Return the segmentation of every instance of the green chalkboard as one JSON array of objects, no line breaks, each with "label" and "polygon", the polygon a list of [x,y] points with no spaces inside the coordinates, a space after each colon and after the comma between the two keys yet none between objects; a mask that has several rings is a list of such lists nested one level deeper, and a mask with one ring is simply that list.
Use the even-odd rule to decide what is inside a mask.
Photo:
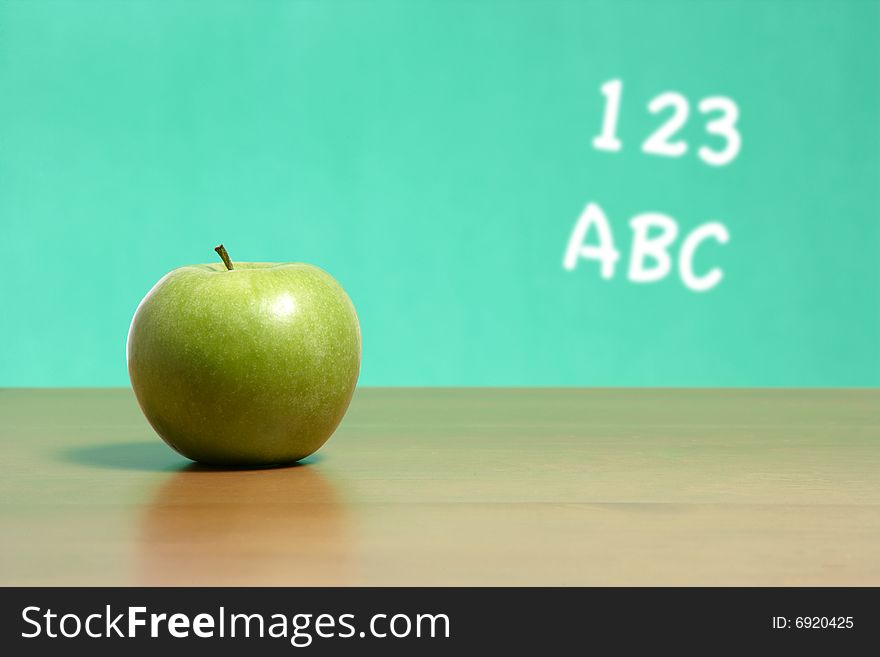
[{"label": "green chalkboard", "polygon": [[4,275],[0,279],[0,385],[125,385],[125,333],[139,299],[163,273],[180,264],[210,261],[220,240],[238,260],[303,260],[326,268],[344,284],[359,310],[364,336],[363,385],[658,385],[877,386],[880,374],[880,3],[867,1],[668,2],[449,1],[57,2],[11,0],[0,4],[0,229]]}]

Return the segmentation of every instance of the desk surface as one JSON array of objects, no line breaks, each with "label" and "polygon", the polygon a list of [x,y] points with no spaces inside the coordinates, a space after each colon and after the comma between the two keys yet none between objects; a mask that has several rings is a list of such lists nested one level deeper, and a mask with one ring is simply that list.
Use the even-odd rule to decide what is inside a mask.
[{"label": "desk surface", "polygon": [[361,389],[337,434],[308,464],[280,469],[216,471],[189,464],[155,437],[128,390],[0,390],[0,431],[5,469],[0,485],[0,585],[245,585],[880,585],[880,390],[739,390]]}]

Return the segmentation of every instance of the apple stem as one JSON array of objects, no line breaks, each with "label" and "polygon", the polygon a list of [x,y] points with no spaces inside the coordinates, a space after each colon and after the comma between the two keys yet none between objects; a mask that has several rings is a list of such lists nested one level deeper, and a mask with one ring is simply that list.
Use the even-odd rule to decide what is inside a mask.
[{"label": "apple stem", "polygon": [[224,246],[221,244],[214,249],[218,254],[222,260],[224,264],[229,271],[233,270],[233,265],[229,256]]}]

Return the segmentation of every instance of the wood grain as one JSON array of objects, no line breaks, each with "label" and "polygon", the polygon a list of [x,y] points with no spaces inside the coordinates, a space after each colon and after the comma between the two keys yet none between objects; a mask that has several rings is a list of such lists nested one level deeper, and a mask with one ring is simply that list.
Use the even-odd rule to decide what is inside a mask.
[{"label": "wood grain", "polygon": [[154,436],[127,390],[0,390],[0,438],[4,447],[5,475],[0,482],[0,585],[223,585],[880,585],[880,390],[402,389],[359,389],[347,418],[331,441],[305,465],[271,470],[211,470],[191,465]]}]

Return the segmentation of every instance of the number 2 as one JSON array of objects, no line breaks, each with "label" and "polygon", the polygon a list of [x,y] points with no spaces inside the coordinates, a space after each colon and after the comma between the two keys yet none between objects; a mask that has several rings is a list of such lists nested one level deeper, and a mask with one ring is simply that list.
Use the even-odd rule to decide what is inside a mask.
[{"label": "number 2", "polygon": [[699,111],[705,114],[715,111],[722,111],[721,116],[707,123],[706,132],[721,136],[727,141],[724,149],[720,151],[715,151],[703,145],[698,151],[698,155],[708,164],[715,166],[725,165],[735,158],[741,148],[741,137],[736,127],[736,123],[739,117],[739,110],[737,106],[730,98],[719,96],[705,98],[699,102]]},{"label": "number 2", "polygon": [[669,141],[684,125],[689,114],[689,104],[686,98],[675,92],[665,92],[652,100],[648,106],[650,113],[655,114],[670,106],[674,108],[673,115],[644,141],[642,148],[642,152],[671,157],[679,157],[687,151],[687,143],[681,140],[674,142]]}]

